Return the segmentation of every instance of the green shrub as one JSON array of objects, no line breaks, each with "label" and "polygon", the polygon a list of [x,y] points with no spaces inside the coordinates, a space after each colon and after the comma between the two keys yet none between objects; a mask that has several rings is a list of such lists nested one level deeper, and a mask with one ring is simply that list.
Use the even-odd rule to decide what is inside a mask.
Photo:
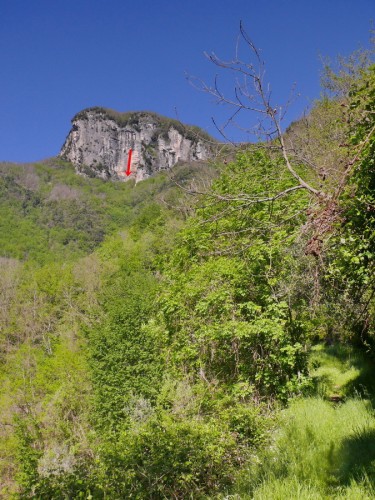
[{"label": "green shrub", "polygon": [[194,419],[176,421],[167,414],[163,413],[130,431],[122,432],[117,441],[103,450],[106,483],[105,488],[106,494],[113,498],[180,498],[206,498],[208,494],[216,492],[230,484],[233,480],[234,466],[236,454],[236,443],[230,434],[220,429],[219,425],[208,424]]}]

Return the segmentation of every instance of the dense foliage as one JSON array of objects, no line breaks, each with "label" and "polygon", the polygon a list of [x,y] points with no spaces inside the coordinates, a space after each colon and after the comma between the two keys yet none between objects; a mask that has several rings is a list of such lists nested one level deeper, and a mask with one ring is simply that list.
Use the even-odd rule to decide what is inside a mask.
[{"label": "dense foliage", "polygon": [[[372,498],[374,490],[373,348],[375,303],[374,258],[375,73],[372,65],[360,68],[350,76],[329,74],[331,96],[320,99],[306,118],[290,126],[284,141],[297,175],[317,187],[315,194],[301,187],[272,144],[242,148],[231,164],[201,167],[213,181],[199,183],[197,167],[177,167],[173,180],[164,174],[140,183],[113,183],[76,175],[70,165],[54,160],[34,165],[0,165],[1,220],[0,240],[0,451],[1,495],[6,498],[156,498],[328,498]],[[201,193],[188,200],[186,192]]]},{"label": "dense foliage", "polygon": [[[247,396],[286,396],[303,386],[305,330],[294,301],[303,300],[290,295],[287,284],[293,264],[293,247],[296,237],[296,230],[304,219],[303,212],[307,205],[307,198],[299,193],[272,202],[255,202],[257,194],[271,196],[290,187],[292,181],[281,167],[281,162],[260,150],[239,155],[235,164],[228,165],[214,186],[209,199],[203,199],[195,215],[181,234],[169,268],[166,273],[167,285],[162,301],[163,316],[171,341],[172,356],[181,371],[211,383],[224,383],[236,390],[241,386]],[[251,193],[253,198],[244,199],[241,193]]]},{"label": "dense foliage", "polygon": [[327,244],[327,264],[328,276],[326,296],[334,303],[342,327],[336,329],[338,334],[350,337],[358,343],[373,347],[374,325],[374,298],[375,284],[374,280],[375,224],[374,212],[375,202],[374,196],[375,180],[375,141],[374,137],[375,129],[374,113],[375,99],[375,77],[374,66],[370,66],[367,70],[362,70],[358,79],[351,87],[348,99],[348,119],[349,125],[348,138],[350,142],[351,156],[342,175],[342,188],[337,204],[339,211],[339,221],[336,232]]}]

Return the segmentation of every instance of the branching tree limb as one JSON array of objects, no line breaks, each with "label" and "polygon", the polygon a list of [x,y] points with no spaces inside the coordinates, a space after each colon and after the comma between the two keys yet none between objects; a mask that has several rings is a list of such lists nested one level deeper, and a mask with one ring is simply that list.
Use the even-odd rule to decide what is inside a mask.
[{"label": "branching tree limb", "polygon": [[[214,118],[213,123],[223,138],[234,144],[228,137],[226,130],[229,125],[238,126],[236,119],[241,112],[255,113],[257,120],[257,124],[255,129],[262,140],[263,146],[279,150],[284,160],[285,167],[298,184],[292,188],[277,194],[272,197],[261,197],[256,201],[261,202],[273,201],[297,189],[305,189],[312,195],[324,200],[327,196],[323,191],[315,187],[298,173],[284,139],[281,124],[286,111],[281,107],[275,106],[272,101],[272,94],[269,86],[264,82],[265,70],[265,65],[259,51],[245,30],[241,21],[239,40],[244,42],[251,55],[250,63],[239,58],[238,53],[239,42],[236,48],[236,55],[233,60],[225,61],[219,58],[215,53],[205,54],[208,59],[218,67],[238,75],[231,98],[223,93],[219,85],[218,76],[215,78],[213,86],[207,85],[204,81],[197,79],[190,79],[194,86],[200,90],[213,96],[219,104],[227,104],[234,110],[223,126],[219,127]],[[249,132],[252,129],[245,129]]]}]

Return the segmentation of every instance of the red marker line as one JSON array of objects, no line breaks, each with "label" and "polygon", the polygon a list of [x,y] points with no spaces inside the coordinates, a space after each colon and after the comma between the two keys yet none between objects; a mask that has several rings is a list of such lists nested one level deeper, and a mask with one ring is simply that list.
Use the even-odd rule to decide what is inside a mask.
[{"label": "red marker line", "polygon": [[125,173],[128,177],[131,173],[131,165],[132,153],[132,149],[130,148],[128,153],[128,157],[127,168]]}]

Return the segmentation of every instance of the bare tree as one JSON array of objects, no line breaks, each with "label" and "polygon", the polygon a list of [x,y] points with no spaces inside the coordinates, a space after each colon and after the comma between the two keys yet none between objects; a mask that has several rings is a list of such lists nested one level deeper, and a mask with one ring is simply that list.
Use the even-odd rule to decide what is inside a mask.
[{"label": "bare tree", "polygon": [[[272,100],[272,93],[269,85],[265,81],[265,64],[258,49],[245,30],[242,21],[240,27],[240,33],[234,59],[227,61],[220,59],[215,53],[205,54],[208,59],[218,67],[236,75],[232,95],[227,95],[221,90],[218,76],[216,76],[213,86],[207,85],[203,80],[196,78],[189,78],[195,87],[213,96],[219,104],[229,105],[232,113],[222,126],[218,125],[214,118],[213,123],[223,138],[233,144],[228,135],[227,129],[230,124],[247,132],[254,133],[258,136],[257,146],[262,147],[267,147],[273,150],[279,150],[284,160],[285,166],[296,182],[295,186],[282,193],[277,193],[276,197],[286,195],[290,192],[300,189],[306,190],[313,195],[320,198],[326,198],[326,193],[314,186],[299,174],[294,164],[294,159],[286,144],[281,124],[289,104],[284,107],[275,105]],[[245,129],[236,121],[243,112],[255,115],[255,125]],[[247,62],[239,57],[239,50],[241,41],[245,45],[250,57]],[[270,201],[274,200],[266,196],[257,201]]]}]

